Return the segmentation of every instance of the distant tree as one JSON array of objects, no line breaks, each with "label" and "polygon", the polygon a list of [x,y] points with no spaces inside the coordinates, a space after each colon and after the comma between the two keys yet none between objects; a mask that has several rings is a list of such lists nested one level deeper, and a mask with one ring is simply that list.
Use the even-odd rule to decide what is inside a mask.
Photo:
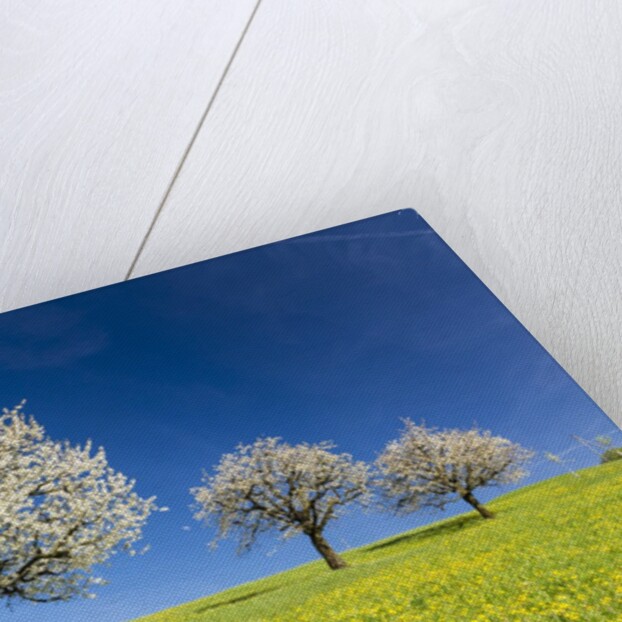
[{"label": "distant tree", "polygon": [[354,461],[349,454],[333,452],[334,444],[328,443],[288,445],[279,438],[261,438],[249,445],[239,445],[234,452],[223,455],[213,475],[204,474],[202,486],[190,489],[198,508],[194,518],[208,522],[215,519],[218,531],[213,544],[233,532],[238,536],[240,552],[249,549],[255,542],[258,535],[271,530],[280,531],[285,538],[300,534],[306,535],[331,569],[341,569],[347,564],[333,549],[324,537],[324,531],[329,522],[339,517],[345,507],[353,502],[364,502],[368,495],[369,470],[365,463]]},{"label": "distant tree", "polygon": [[600,458],[601,463],[610,462],[622,458],[622,447],[611,447],[613,441],[611,437],[604,435],[597,436],[593,439],[586,439],[577,435],[572,435],[572,438],[584,447]]},{"label": "distant tree", "polygon": [[389,442],[375,463],[381,476],[379,482],[387,503],[399,512],[411,512],[423,506],[431,506],[443,509],[450,502],[461,499],[476,509],[483,518],[492,518],[494,514],[477,500],[473,493],[478,488],[515,482],[526,475],[523,465],[532,457],[533,453],[506,439],[478,429],[464,430],[452,429],[444,430],[418,425],[407,419],[399,439]]},{"label": "distant tree", "polygon": [[41,602],[67,600],[79,596],[94,597],[89,588],[104,582],[92,574],[93,566],[107,560],[118,551],[135,552],[133,545],[140,537],[142,529],[151,511],[155,509],[154,498],[142,499],[133,490],[135,483],[109,467],[102,448],[92,454],[91,442],[81,446],[50,440],[43,428],[31,417],[24,416],[21,404],[11,410],[4,409],[0,415],[0,597]]},{"label": "distant tree", "polygon": [[571,435],[574,440],[594,454],[600,457],[605,450],[610,447],[613,441],[609,436],[602,435],[598,436],[593,439],[587,439],[575,434]]},{"label": "distant tree", "polygon": [[604,463],[622,459],[622,447],[615,448],[610,448],[603,452],[601,456],[601,462]]},{"label": "distant tree", "polygon": [[594,441],[601,447],[610,447],[613,441],[610,436],[604,435],[599,435],[595,437]]}]

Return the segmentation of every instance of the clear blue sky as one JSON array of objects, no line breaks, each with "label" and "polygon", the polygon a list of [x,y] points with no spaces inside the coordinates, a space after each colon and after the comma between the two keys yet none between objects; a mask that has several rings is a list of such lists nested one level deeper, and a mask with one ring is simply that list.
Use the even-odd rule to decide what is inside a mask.
[{"label": "clear blue sky", "polygon": [[[530,481],[596,462],[596,457],[573,443],[571,433],[591,438],[604,433],[619,438],[618,430],[413,210],[406,210],[0,315],[0,384],[3,403],[9,407],[27,397],[27,408],[54,438],[82,442],[89,438],[106,448],[111,466],[138,480],[138,492],[155,496],[172,511],[154,515],[144,535],[152,550],[140,558],[117,557],[103,573],[111,584],[99,590],[97,600],[45,606],[19,605],[4,617],[15,622],[124,621],[316,558],[304,536],[282,543],[266,537],[257,550],[240,558],[231,543],[211,552],[206,546],[213,533],[192,520],[188,489],[199,483],[202,469],[213,467],[222,453],[262,435],[278,435],[290,442],[332,440],[359,459],[372,460],[385,442],[395,437],[404,416],[439,426],[466,427],[476,424],[539,451],[563,452],[569,462],[562,468],[542,459],[535,460]],[[337,549],[363,544],[440,517],[431,513],[400,518],[354,512],[327,531]],[[450,513],[469,509],[454,503]],[[496,490],[482,495],[483,500],[500,493]]]}]

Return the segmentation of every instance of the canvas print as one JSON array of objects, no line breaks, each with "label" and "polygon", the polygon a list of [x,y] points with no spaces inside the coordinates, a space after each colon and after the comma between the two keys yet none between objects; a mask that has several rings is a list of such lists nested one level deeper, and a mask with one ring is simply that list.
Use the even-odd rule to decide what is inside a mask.
[{"label": "canvas print", "polygon": [[393,621],[414,622],[600,621],[622,619],[622,433],[414,210],[403,210],[377,217],[0,315],[0,379],[4,409],[0,418],[0,589],[4,620],[15,622],[85,622]]}]

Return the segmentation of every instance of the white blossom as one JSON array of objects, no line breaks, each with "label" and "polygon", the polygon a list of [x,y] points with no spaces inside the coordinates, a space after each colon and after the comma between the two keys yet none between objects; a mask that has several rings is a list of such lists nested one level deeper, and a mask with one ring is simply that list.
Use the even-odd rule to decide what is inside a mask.
[{"label": "white blossom", "polygon": [[24,415],[21,404],[11,410],[4,409],[0,415],[0,595],[6,598],[18,598],[40,602],[67,600],[77,596],[93,597],[89,587],[101,584],[102,580],[92,574],[93,566],[104,562],[119,551],[131,552],[149,515],[155,508],[155,498],[143,499],[134,490],[135,483],[109,467],[103,447],[94,452],[91,443],[73,446],[68,442],[54,442],[46,434],[44,428],[32,418]]},{"label": "white blossom", "polygon": [[277,529],[285,538],[302,533],[308,536],[318,552],[323,556],[331,568],[339,568],[345,565],[324,539],[323,532],[328,523],[340,516],[345,506],[355,501],[363,503],[368,499],[369,468],[365,463],[353,460],[349,454],[336,454],[332,443],[290,445],[277,438],[261,438],[249,445],[239,445],[234,452],[223,455],[213,475],[203,474],[203,485],[190,490],[196,501],[196,519],[208,522],[216,520],[217,534],[213,543],[233,532],[238,536],[241,551],[251,547],[260,533]]},{"label": "white blossom", "polygon": [[444,507],[449,502],[462,499],[471,505],[485,518],[492,518],[492,513],[479,503],[472,492],[481,487],[513,483],[527,475],[523,465],[533,456],[532,452],[504,438],[476,428],[468,430],[451,429],[441,430],[416,424],[407,419],[399,439],[389,442],[375,463],[380,475],[380,487],[387,499],[398,512],[411,512],[422,506]]}]

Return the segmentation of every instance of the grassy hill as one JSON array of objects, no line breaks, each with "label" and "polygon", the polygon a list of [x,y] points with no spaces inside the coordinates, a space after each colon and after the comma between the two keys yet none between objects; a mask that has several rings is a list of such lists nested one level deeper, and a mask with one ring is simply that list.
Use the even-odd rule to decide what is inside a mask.
[{"label": "grassy hill", "polygon": [[441,521],[343,554],[352,567],[334,572],[329,570],[321,560],[139,619],[143,622],[250,622],[263,620],[300,622],[351,621],[403,621],[444,622],[456,620],[490,622],[527,621],[589,622],[622,620],[622,460],[583,470],[526,487],[498,498],[489,506],[498,513],[496,519],[486,522],[473,513]]}]

